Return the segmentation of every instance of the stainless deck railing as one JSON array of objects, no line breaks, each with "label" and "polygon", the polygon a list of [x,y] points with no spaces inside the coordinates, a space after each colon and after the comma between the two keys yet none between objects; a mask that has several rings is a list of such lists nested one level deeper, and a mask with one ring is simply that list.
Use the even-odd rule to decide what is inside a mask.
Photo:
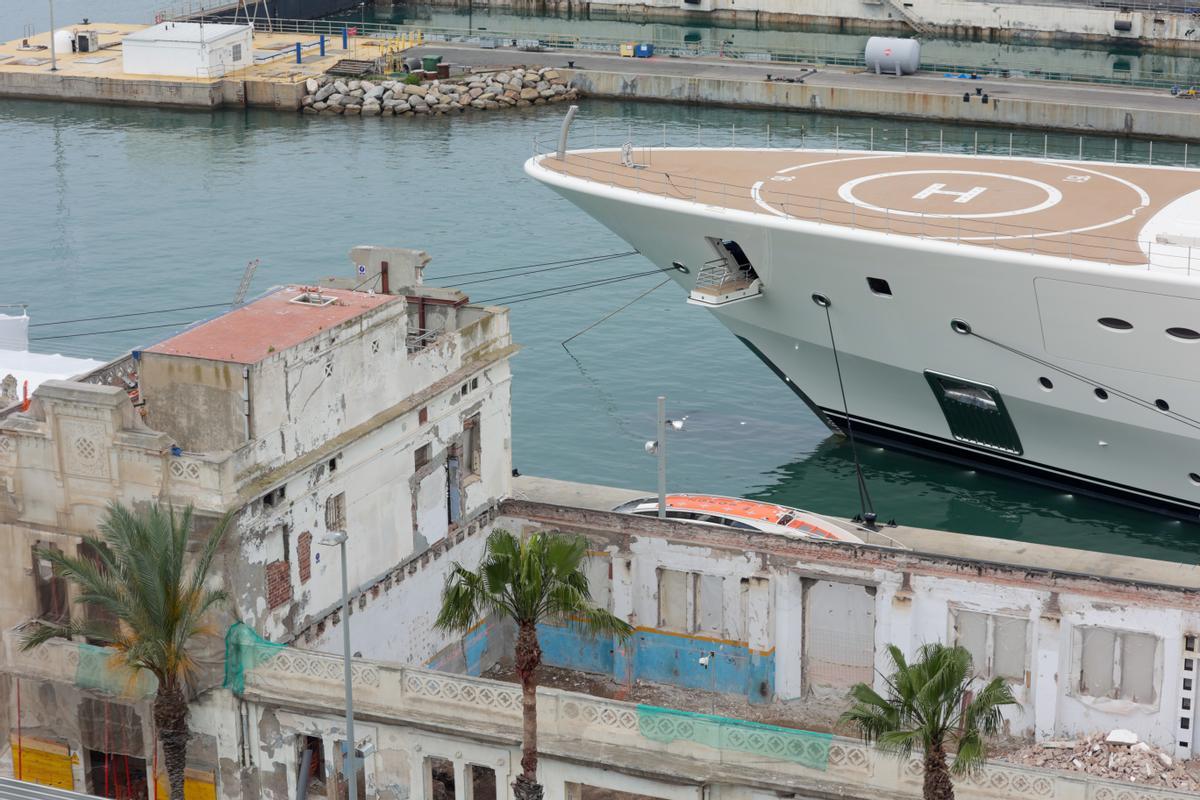
[{"label": "stainless deck railing", "polygon": [[[1088,232],[1065,231],[1000,221],[938,217],[889,208],[865,208],[852,203],[789,191],[767,181],[735,184],[692,176],[677,176],[655,167],[655,154],[667,150],[696,148],[695,142],[672,142],[667,130],[652,135],[659,143],[633,147],[632,153],[636,168],[624,167],[619,160],[606,159],[590,148],[618,151],[622,144],[635,140],[631,133],[601,135],[584,127],[575,131],[571,146],[591,149],[568,151],[565,171],[578,177],[629,190],[644,192],[718,209],[767,214],[788,219],[841,226],[869,232],[1108,264],[1124,268],[1169,270],[1177,274],[1200,276],[1200,253],[1191,246]],[[534,137],[533,155],[552,159],[558,142]],[[932,152],[908,148],[912,141],[905,135],[905,150],[875,150],[873,130],[867,137],[856,136],[871,143],[870,152]],[[741,143],[761,146],[764,139],[760,131],[740,131]],[[723,148],[738,140],[739,131],[733,131]],[[818,152],[841,152],[840,148],[811,148]],[[547,160],[547,167],[554,170],[557,161]],[[840,129],[834,140],[841,142]],[[1042,158],[1050,158],[1047,147]],[[849,150],[869,150],[861,146]],[[769,132],[764,141],[770,146]]]}]

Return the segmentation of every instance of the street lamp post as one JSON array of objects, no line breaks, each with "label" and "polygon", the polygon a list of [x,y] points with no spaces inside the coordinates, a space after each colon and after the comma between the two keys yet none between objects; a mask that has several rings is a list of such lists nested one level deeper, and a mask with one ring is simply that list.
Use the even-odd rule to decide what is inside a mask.
[{"label": "street lamp post", "polygon": [[351,646],[350,637],[350,603],[348,589],[348,572],[346,552],[347,533],[343,531],[330,531],[323,535],[319,541],[322,545],[339,547],[341,560],[342,603],[344,663],[346,735],[347,739],[345,764],[350,765],[345,770],[348,782],[348,800],[357,800],[357,771],[353,709]]},{"label": "street lamp post", "polygon": [[658,396],[657,401],[657,439],[646,442],[645,447],[646,452],[652,455],[657,455],[658,463],[658,518],[666,519],[666,443],[668,426],[675,431],[683,430],[683,420],[671,420],[666,417],[666,396]]},{"label": "street lamp post", "polygon": [[53,0],[49,0],[50,34],[51,71],[57,71],[55,36],[54,14],[53,5]]}]

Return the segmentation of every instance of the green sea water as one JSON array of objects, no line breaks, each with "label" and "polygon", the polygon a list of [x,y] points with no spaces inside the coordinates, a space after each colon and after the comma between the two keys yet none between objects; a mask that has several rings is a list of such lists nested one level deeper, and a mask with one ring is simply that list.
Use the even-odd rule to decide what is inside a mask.
[{"label": "green sea water", "polygon": [[[232,297],[247,260],[261,258],[253,290],[351,269],[345,255],[352,245],[370,243],[422,248],[434,256],[427,278],[622,251],[625,243],[521,172],[535,134],[553,135],[562,110],[556,107],[432,119],[320,118],[253,110],[206,113],[3,100],[0,104],[0,142],[4,143],[7,201],[0,212],[5,245],[0,254],[0,302],[28,302],[37,337],[85,334],[37,341],[37,348],[103,358],[150,343],[210,311],[188,311],[59,326],[47,322],[224,301]],[[672,416],[687,416],[686,427],[670,442],[671,489],[763,497],[827,513],[850,515],[859,509],[851,455],[787,390],[705,311],[686,305],[674,286],[662,288],[563,348],[560,342],[652,286],[655,278],[638,278],[597,289],[512,305],[512,333],[525,349],[514,359],[513,461],[525,473],[633,487],[654,487],[655,463],[641,447],[653,434],[656,395],[667,394]],[[862,447],[865,474],[880,517],[919,526],[1192,562],[1200,560],[1200,531],[1196,526],[876,447]],[[716,145],[736,126],[738,144],[763,144],[770,123],[773,145],[861,142],[868,120],[596,101],[585,104],[576,129],[580,138],[633,133],[635,139],[700,135]],[[637,256],[465,287],[477,300],[644,271],[651,265]],[[1017,148],[1072,150],[1078,139],[1017,136]],[[875,146],[900,146],[904,129],[876,120]],[[974,148],[974,131],[946,129],[944,147]],[[935,128],[909,128],[911,146],[937,141]],[[982,147],[1007,147],[1007,133],[986,130]],[[1119,156],[1137,159],[1147,144],[1122,142]],[[1086,142],[1090,153],[1108,153],[1113,140]],[[1156,161],[1172,157],[1165,145],[1156,150]],[[151,330],[114,330],[164,324]]]},{"label": "green sea water", "polygon": [[[0,206],[0,303],[28,302],[36,337],[74,335],[35,342],[37,349],[106,358],[153,342],[210,311],[187,311],[59,326],[46,323],[231,300],[247,260],[262,259],[252,291],[349,270],[347,250],[364,243],[422,248],[434,257],[426,278],[436,286],[440,276],[623,251],[626,244],[522,173],[534,136],[554,137],[562,107],[428,119],[322,118],[254,110],[196,112],[0,100],[4,204]],[[637,278],[598,289],[512,305],[513,336],[525,348],[514,360],[513,462],[524,473],[652,490],[656,464],[642,449],[654,432],[655,396],[667,394],[671,416],[688,417],[684,431],[671,435],[669,476],[671,489],[755,496],[831,514],[850,515],[859,510],[851,452],[704,310],[688,306],[673,285],[662,288],[563,348],[560,342],[652,286],[655,278]],[[870,446],[859,448],[866,477],[879,517],[910,525],[1194,563],[1200,561],[1200,527],[951,465]],[[701,136],[705,144],[765,145],[768,124],[774,145],[824,145],[901,147],[907,128],[892,121],[588,100],[576,125],[577,137],[632,135],[640,142]],[[649,269],[637,256],[464,287],[479,300]],[[1015,134],[1018,151],[1075,154],[1078,138]],[[945,128],[942,146],[969,151],[975,147],[974,130]],[[911,147],[933,147],[940,133],[934,126],[908,126]],[[1140,161],[1149,155],[1146,142],[1118,142],[1117,157]],[[1005,150],[1007,131],[980,131],[980,150]],[[1113,139],[1083,140],[1088,156],[1111,158]],[[1181,146],[1155,146],[1155,164],[1182,158]],[[88,4],[60,1],[69,13],[84,13]],[[0,28],[11,34],[15,20],[0,15]]]}]

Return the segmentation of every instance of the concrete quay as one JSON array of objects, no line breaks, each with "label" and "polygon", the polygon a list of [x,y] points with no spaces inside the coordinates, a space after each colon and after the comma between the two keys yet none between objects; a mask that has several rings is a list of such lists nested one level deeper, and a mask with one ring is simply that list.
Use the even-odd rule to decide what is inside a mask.
[{"label": "concrete quay", "polygon": [[[340,49],[341,40],[327,40],[326,57],[319,57],[316,47],[308,47],[319,38],[308,34],[254,32],[255,66],[211,78],[133,74],[124,72],[121,45],[123,37],[148,26],[135,24],[95,23],[70,28],[80,31],[92,30],[99,34],[100,49],[94,52],[56,52],[58,70],[52,70],[48,31],[29,38],[27,48],[18,40],[0,43],[0,97],[209,109],[230,106],[253,106],[295,111],[299,108],[306,78],[322,73],[342,58],[355,56],[355,48],[366,45],[356,40],[349,51]],[[297,40],[305,46],[302,63],[296,64],[294,50]]]},{"label": "concrete quay", "polygon": [[[646,100],[735,107],[879,116],[970,125],[984,125],[1162,139],[1196,140],[1200,125],[1200,101],[1185,100],[1160,90],[1116,88],[1091,84],[1055,83],[1030,79],[961,79],[929,74],[899,77],[877,75],[862,71],[714,59],[655,58],[633,59],[615,55],[573,52],[554,56],[538,55],[539,61],[556,66],[582,94],[594,97]],[[438,43],[416,48],[415,53],[437,53],[456,63],[482,65],[530,58],[530,54],[512,51],[512,58],[504,59],[505,49],[482,49],[472,45]],[[803,84],[765,80],[768,74],[773,77],[803,79]],[[986,105],[975,89],[988,94]],[[575,64],[574,69],[565,68],[568,59]]]}]

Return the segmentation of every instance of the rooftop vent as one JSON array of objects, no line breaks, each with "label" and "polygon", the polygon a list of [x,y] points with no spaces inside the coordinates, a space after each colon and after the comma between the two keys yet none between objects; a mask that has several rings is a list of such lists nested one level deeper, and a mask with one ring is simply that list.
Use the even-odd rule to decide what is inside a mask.
[{"label": "rooftop vent", "polygon": [[336,299],[334,296],[324,295],[320,293],[319,289],[310,289],[305,291],[288,301],[291,303],[322,307],[332,304]]}]

